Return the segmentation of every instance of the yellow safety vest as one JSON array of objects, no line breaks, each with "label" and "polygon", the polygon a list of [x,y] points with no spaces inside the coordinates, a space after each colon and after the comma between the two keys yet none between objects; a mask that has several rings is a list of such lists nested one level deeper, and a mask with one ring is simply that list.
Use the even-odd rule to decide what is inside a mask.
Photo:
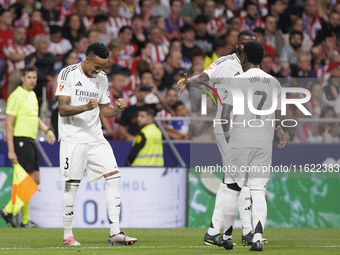
[{"label": "yellow safety vest", "polygon": [[[141,129],[141,132],[145,135],[146,141],[144,147],[140,150],[135,159],[132,163],[132,166],[157,166],[162,167],[164,166],[163,149],[162,138],[162,134],[158,127],[154,124],[149,124]],[[140,143],[141,138],[138,134],[133,141],[133,147],[136,143]]]}]

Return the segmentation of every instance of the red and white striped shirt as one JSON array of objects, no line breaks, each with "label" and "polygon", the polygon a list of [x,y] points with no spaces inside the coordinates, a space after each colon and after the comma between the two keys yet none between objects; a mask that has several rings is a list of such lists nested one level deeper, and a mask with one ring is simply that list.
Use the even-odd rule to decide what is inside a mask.
[{"label": "red and white striped shirt", "polygon": [[240,17],[241,23],[242,23],[242,27],[241,30],[253,30],[258,27],[263,28],[264,28],[264,24],[262,20],[263,19],[258,18],[254,24],[250,25],[247,22],[247,21],[246,17]]},{"label": "red and white striped shirt", "polygon": [[222,21],[220,21],[222,20],[218,18],[214,18],[208,22],[207,28],[207,32],[211,34],[216,34],[220,32],[225,28]]},{"label": "red and white striped shirt", "polygon": [[140,84],[140,79],[138,75],[136,75],[132,74],[130,77],[130,83],[122,89],[124,90],[122,91],[126,91],[128,94],[132,95],[136,87],[136,85]]},{"label": "red and white striped shirt", "polygon": [[69,15],[75,12],[76,11],[73,2],[69,0],[61,0],[59,4],[57,8],[57,9],[59,12],[59,19],[60,21],[64,21],[68,15]]},{"label": "red and white striped shirt", "polygon": [[87,29],[91,29],[93,25],[94,18],[90,16],[85,16],[84,18],[83,16],[83,21],[84,25],[86,28]]},{"label": "red and white striped shirt", "polygon": [[[137,66],[138,62],[142,61],[143,59],[139,56],[134,58],[130,67],[132,74],[137,74]],[[150,64],[152,63],[151,59],[149,59],[146,61]]]},{"label": "red and white striped shirt", "polygon": [[[157,113],[157,116],[160,117],[170,117],[175,116],[171,114],[171,113],[164,109],[163,109]],[[165,129],[168,129],[171,121],[167,120],[168,121],[161,121],[161,122]]]},{"label": "red and white striped shirt", "polygon": [[118,36],[118,33],[121,27],[126,26],[131,26],[131,20],[128,19],[124,17],[119,16],[114,18],[112,17],[108,17],[108,19],[106,23],[106,25],[107,31],[106,29],[107,34],[116,37]]},{"label": "red and white striped shirt", "polygon": [[125,59],[117,58],[119,59],[114,59],[114,64],[116,64],[122,67],[128,67],[128,63]]},{"label": "red and white striped shirt", "polygon": [[133,43],[128,44],[130,45],[125,45],[124,49],[120,52],[120,58],[122,59],[129,60],[133,58],[135,53],[137,52],[138,48],[138,46]]},{"label": "red and white striped shirt", "polygon": [[152,51],[151,58],[152,62],[161,62],[166,59],[165,58],[168,53],[168,47],[166,45],[162,44],[160,45],[156,45],[158,46],[152,45]]},{"label": "red and white striped shirt", "polygon": [[7,67],[7,73],[9,74],[16,70],[19,70],[24,68],[25,66],[25,61],[23,60],[15,62],[11,60],[8,58],[11,53],[18,54],[24,54],[27,56],[36,51],[34,46],[30,44],[27,44],[23,46],[21,46],[17,45],[13,43],[3,47],[3,52],[7,59],[6,61]]}]

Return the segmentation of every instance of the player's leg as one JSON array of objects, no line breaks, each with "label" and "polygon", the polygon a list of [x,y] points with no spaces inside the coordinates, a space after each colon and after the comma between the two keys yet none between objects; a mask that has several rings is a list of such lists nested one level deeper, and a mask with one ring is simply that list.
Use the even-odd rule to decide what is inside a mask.
[{"label": "player's leg", "polygon": [[103,140],[97,141],[88,145],[87,154],[88,152],[88,159],[87,168],[90,180],[93,181],[97,180],[104,176],[106,184],[106,201],[110,224],[110,237],[108,241],[109,245],[126,245],[135,243],[138,239],[131,237],[127,236],[124,232],[120,231],[119,225],[120,207],[120,181],[121,179],[117,164],[111,147],[107,141],[103,137]]},{"label": "player's leg", "polygon": [[252,230],[251,219],[251,206],[250,191],[249,187],[245,186],[244,186],[241,191],[239,198],[239,212],[242,225],[242,241],[243,245],[251,245],[253,236]]},{"label": "player's leg", "polygon": [[[204,244],[209,245],[214,245],[221,246],[223,241],[222,236],[220,233],[220,230],[223,226],[223,209],[227,187],[223,182],[222,182],[217,192],[215,200],[215,205],[212,217],[211,223],[207,232],[204,237]],[[228,145],[223,134],[215,134],[216,141],[220,152],[222,157],[222,161],[223,165],[227,165],[227,147]]]},{"label": "player's leg", "polygon": [[85,168],[86,162],[86,144],[78,144],[68,143],[62,140],[61,139],[60,146],[60,167],[61,179],[65,181],[65,187],[62,199],[62,213],[64,232],[64,238],[63,245],[79,246],[81,244],[75,240],[72,229],[72,225],[74,214],[74,209],[76,194],[78,190],[80,182],[83,176]]},{"label": "player's leg", "polygon": [[[269,171],[267,172],[260,172],[262,173],[252,172],[249,174],[248,183],[247,183],[250,189],[251,198],[253,203],[252,208],[253,223],[254,231],[253,242],[252,246],[249,250],[256,251],[262,251],[262,237],[265,225],[267,214],[267,206],[265,196],[265,187],[268,180],[269,175]],[[254,149],[256,152],[251,161],[250,166],[256,166],[260,168],[264,166],[269,166],[271,163],[271,151],[263,149]]]}]

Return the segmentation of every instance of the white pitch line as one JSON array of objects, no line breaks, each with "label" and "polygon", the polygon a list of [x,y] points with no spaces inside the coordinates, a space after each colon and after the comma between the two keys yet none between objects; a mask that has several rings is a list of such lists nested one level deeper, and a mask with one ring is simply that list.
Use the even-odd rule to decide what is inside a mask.
[{"label": "white pitch line", "polygon": [[[125,248],[125,247],[129,249],[156,249],[175,248],[188,249],[209,248],[213,248],[210,246],[179,246],[181,247],[173,246],[139,246],[121,245],[123,246],[119,246],[97,247],[74,246],[70,247],[71,246],[63,247],[46,247],[38,248],[22,247],[4,248],[0,248],[0,250],[39,250],[60,249],[68,249],[72,248],[87,249],[114,249]],[[291,248],[340,248],[340,246],[280,246],[266,245],[263,247],[274,248],[286,248],[284,247]],[[234,248],[249,248],[249,246],[234,246]]]}]

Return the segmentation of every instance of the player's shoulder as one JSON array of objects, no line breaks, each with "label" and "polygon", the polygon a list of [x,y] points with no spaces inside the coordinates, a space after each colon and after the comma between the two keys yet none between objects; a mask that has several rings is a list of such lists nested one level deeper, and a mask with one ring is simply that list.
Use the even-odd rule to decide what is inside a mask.
[{"label": "player's shoulder", "polygon": [[69,76],[70,78],[70,73],[71,75],[79,68],[79,64],[73,64],[75,65],[71,65],[64,68],[60,71],[59,75],[60,79],[66,81]]},{"label": "player's shoulder", "polygon": [[240,62],[239,61],[239,60],[235,53],[234,54],[226,55],[228,56],[223,56],[214,61],[214,64],[217,65],[217,66],[222,64],[225,65],[234,63],[236,61]]}]

